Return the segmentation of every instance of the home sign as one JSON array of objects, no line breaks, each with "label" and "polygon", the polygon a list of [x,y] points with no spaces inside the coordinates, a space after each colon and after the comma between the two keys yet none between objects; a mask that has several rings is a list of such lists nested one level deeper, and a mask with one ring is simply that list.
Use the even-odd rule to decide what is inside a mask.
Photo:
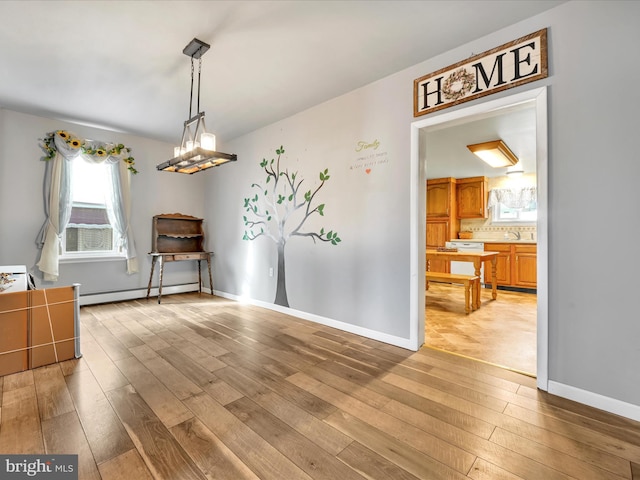
[{"label": "home sign", "polygon": [[414,118],[491,94],[548,77],[547,54],[547,28],[536,32],[414,80]]}]

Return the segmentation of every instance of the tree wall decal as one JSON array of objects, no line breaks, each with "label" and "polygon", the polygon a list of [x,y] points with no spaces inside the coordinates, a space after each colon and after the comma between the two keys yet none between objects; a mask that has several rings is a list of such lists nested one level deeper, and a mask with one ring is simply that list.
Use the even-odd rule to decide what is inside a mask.
[{"label": "tree wall decal", "polygon": [[335,231],[322,228],[318,231],[304,231],[305,223],[314,215],[324,216],[325,204],[313,205],[318,193],[329,179],[328,168],[319,173],[320,184],[314,190],[308,190],[301,194],[302,179],[298,178],[298,171],[290,173],[288,169],[282,169],[281,160],[284,149],[282,145],[276,152],[278,158],[269,160],[263,159],[259,165],[267,175],[264,184],[253,183],[250,187],[256,191],[253,196],[244,199],[244,205],[247,215],[243,216],[246,229],[242,240],[254,240],[263,236],[272,240],[277,248],[277,285],[274,303],[283,306],[289,306],[286,288],[285,249],[287,242],[294,237],[310,237],[314,242],[319,241],[337,245],[342,241]]}]

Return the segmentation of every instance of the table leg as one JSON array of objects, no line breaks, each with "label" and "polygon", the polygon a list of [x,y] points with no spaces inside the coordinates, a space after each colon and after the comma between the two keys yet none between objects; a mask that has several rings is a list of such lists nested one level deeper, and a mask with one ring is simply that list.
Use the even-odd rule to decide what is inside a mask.
[{"label": "table leg", "polygon": [[495,301],[496,300],[497,296],[497,257],[496,257],[491,260],[492,278],[492,297]]},{"label": "table leg", "polygon": [[164,262],[162,256],[160,256],[159,263],[160,263],[159,280],[158,304],[162,303],[161,302],[162,288],[163,278]]},{"label": "table leg", "polygon": [[[481,305],[481,295],[480,280],[474,282],[473,288],[474,288],[476,295],[475,294],[476,305],[476,309],[479,309]],[[474,275],[480,279],[481,271],[480,273],[481,267],[481,263],[480,259],[473,261],[475,271]]]},{"label": "table leg", "polygon": [[[426,272],[429,272],[430,270],[430,261],[428,258],[426,261]],[[428,290],[429,288],[429,283],[428,279],[425,283],[425,290]]]},{"label": "table leg", "polygon": [[199,284],[199,293],[203,292],[202,291],[202,287],[201,270],[201,261],[199,258],[197,261],[198,266]]},{"label": "table leg", "polygon": [[209,254],[208,253],[207,257],[208,275],[209,273],[210,287],[211,295],[214,296],[212,279],[211,267],[211,263],[210,259],[211,255]]},{"label": "table leg", "polygon": [[465,313],[468,314],[470,313],[470,296],[473,297],[473,293],[471,296],[470,292],[473,287],[475,294],[475,282],[474,282],[466,281],[468,282],[464,285],[465,293]]},{"label": "table leg", "polygon": [[157,258],[156,256],[152,256],[152,262],[150,275],[149,280],[146,297],[148,299],[150,295],[150,292],[154,270],[155,265]]}]

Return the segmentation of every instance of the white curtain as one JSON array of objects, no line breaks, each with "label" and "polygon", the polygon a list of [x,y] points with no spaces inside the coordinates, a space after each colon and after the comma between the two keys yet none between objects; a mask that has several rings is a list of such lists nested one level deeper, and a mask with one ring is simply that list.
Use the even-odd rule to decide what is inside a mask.
[{"label": "white curtain", "polygon": [[501,203],[509,208],[524,208],[528,206],[533,202],[537,202],[537,194],[536,187],[522,187],[518,188],[497,188],[490,191],[488,202],[488,208],[491,208]]},{"label": "white curtain", "polygon": [[[45,211],[47,218],[38,236],[37,242],[42,251],[37,267],[43,272],[45,281],[57,281],[59,274],[59,260],[62,244],[62,235],[69,221],[72,207],[71,174],[73,162],[82,159],[91,163],[108,163],[108,172],[111,172],[109,194],[106,202],[109,219],[117,235],[117,245],[121,247],[127,258],[127,273],[131,274],[138,271],[135,245],[130,225],[131,198],[130,191],[130,174],[128,164],[123,161],[129,150],[109,155],[110,148],[97,145],[93,146],[91,141],[69,141],[71,135],[66,132],[56,132],[53,136],[53,157],[48,161],[45,176]],[[88,153],[83,153],[82,144]]]},{"label": "white curtain", "polygon": [[111,172],[111,182],[109,182],[108,197],[106,201],[108,217],[117,235],[117,246],[121,248],[126,254],[127,260],[127,273],[131,274],[138,271],[138,264],[133,234],[130,224],[131,203],[130,186],[130,174],[125,163],[121,161],[110,162],[109,169]]}]

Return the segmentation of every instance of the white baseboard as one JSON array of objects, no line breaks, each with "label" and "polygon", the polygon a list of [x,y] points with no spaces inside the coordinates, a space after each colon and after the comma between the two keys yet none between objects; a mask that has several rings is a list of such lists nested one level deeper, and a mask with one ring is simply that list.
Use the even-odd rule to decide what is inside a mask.
[{"label": "white baseboard", "polygon": [[602,395],[550,380],[548,383],[548,393],[549,393],[590,406],[601,410],[628,418],[636,421],[640,421],[640,406],[632,404],[608,397]]},{"label": "white baseboard", "polygon": [[[97,304],[146,298],[147,289],[141,289],[95,294],[80,295],[79,304],[82,306]],[[187,284],[171,286],[163,286],[163,295],[198,291],[198,284]],[[150,290],[150,297],[157,297],[159,288],[155,287]]]},{"label": "white baseboard", "polygon": [[252,299],[248,299],[235,295],[214,290],[214,294],[218,296],[276,311],[324,325],[385,343],[411,350],[411,346],[410,339],[403,338],[372,330],[332,319],[270,303]]}]

